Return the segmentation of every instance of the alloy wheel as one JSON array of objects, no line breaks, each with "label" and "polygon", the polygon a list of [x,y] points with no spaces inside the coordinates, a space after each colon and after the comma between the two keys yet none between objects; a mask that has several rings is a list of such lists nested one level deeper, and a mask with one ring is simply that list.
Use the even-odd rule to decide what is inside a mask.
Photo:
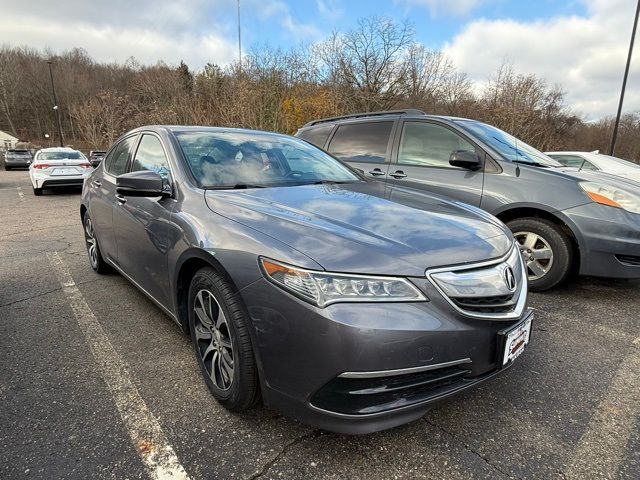
[{"label": "alloy wheel", "polygon": [[93,225],[90,217],[86,214],[84,225],[86,246],[90,260],[91,265],[95,270],[98,266],[98,255]]},{"label": "alloy wheel", "polygon": [[215,386],[221,390],[227,390],[232,386],[234,375],[234,353],[229,328],[226,317],[219,303],[209,290],[203,289],[196,294],[193,307],[195,315],[194,322],[194,331],[197,344],[197,349],[205,369]]},{"label": "alloy wheel", "polygon": [[549,272],[553,264],[554,257],[553,252],[547,240],[535,233],[531,232],[521,232],[514,233],[514,236],[519,245],[519,248],[527,268],[529,280],[536,280],[541,278]]}]

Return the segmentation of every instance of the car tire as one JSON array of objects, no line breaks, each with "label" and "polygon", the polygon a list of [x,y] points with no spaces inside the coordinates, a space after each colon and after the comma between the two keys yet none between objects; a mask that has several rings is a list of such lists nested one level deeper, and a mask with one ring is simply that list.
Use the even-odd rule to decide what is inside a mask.
[{"label": "car tire", "polygon": [[104,274],[109,273],[111,269],[102,256],[91,218],[87,211],[82,218],[85,241],[87,252],[92,269],[99,274]]},{"label": "car tire", "polygon": [[5,167],[4,167],[6,171],[10,171],[11,169],[12,168],[5,165]]},{"label": "car tire", "polygon": [[34,195],[37,196],[41,196],[43,193],[43,189],[41,188],[35,188],[34,186],[33,191]]},{"label": "car tire", "polygon": [[196,356],[206,383],[213,396],[229,411],[240,411],[248,409],[257,402],[260,397],[259,378],[249,330],[248,314],[235,290],[228,281],[213,268],[205,267],[196,272],[191,281],[188,298],[189,329]]},{"label": "car tire", "polygon": [[527,269],[529,280],[529,290],[536,292],[548,290],[555,287],[564,281],[571,270],[573,258],[573,245],[567,234],[556,224],[548,220],[534,217],[529,217],[509,221],[507,225],[514,235],[521,251]]}]

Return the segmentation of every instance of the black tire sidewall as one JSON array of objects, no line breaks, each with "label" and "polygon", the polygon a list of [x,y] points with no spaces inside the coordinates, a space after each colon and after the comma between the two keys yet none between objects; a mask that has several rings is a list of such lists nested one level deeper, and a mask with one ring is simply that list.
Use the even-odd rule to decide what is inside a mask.
[{"label": "black tire sidewall", "polygon": [[[190,285],[188,299],[188,310],[189,330],[194,351],[204,379],[213,396],[228,409],[232,411],[244,410],[253,404],[257,395],[257,375],[252,347],[248,337],[246,315],[231,285],[217,272],[212,268],[203,268],[194,275]],[[209,290],[217,300],[225,315],[232,344],[234,360],[234,376],[232,384],[228,390],[222,390],[214,384],[204,366],[197,343],[194,330],[195,322],[194,302],[197,294],[202,289]]]},{"label": "black tire sidewall", "polygon": [[99,247],[99,244],[95,230],[95,226],[93,227],[94,233],[93,237],[94,239],[96,249],[97,265],[94,267],[91,261],[87,246],[86,245],[86,221],[91,218],[88,212],[86,212],[82,218],[83,236],[85,239],[85,248],[87,252],[89,263],[93,270],[99,274],[103,274],[109,272],[110,268],[101,255],[101,251]]},{"label": "black tire sidewall", "polygon": [[553,254],[553,264],[549,272],[540,279],[533,280],[529,280],[529,289],[532,291],[543,291],[553,288],[563,282],[569,273],[571,269],[573,258],[573,247],[569,238],[562,230],[561,227],[546,219],[534,218],[533,217],[513,220],[506,224],[514,234],[518,232],[530,232],[538,235],[544,239],[549,245]]}]

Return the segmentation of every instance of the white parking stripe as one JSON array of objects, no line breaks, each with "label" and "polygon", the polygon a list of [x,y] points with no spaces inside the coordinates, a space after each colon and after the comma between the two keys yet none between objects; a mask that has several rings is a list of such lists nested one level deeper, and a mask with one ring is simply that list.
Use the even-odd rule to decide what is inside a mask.
[{"label": "white parking stripe", "polygon": [[24,194],[21,187],[19,186],[18,185],[17,190],[20,201],[24,200]]},{"label": "white parking stripe", "polygon": [[101,372],[103,379],[112,393],[117,408],[139,455],[152,478],[160,480],[189,478],[164,434],[159,423],[147,406],[134,385],[125,363],[114,349],[101,325],[93,313],[74,281],[67,266],[57,252],[48,253],[49,260],[57,275],[58,279],[74,313],[78,324],[81,329]]},{"label": "white parking stripe", "polygon": [[617,478],[619,468],[625,458],[627,446],[640,415],[640,346],[640,336],[633,341],[631,353],[625,357],[621,363],[613,380],[610,385],[606,395],[599,404],[585,432],[578,443],[573,456],[565,471],[565,478],[570,479],[603,478],[601,479]]}]

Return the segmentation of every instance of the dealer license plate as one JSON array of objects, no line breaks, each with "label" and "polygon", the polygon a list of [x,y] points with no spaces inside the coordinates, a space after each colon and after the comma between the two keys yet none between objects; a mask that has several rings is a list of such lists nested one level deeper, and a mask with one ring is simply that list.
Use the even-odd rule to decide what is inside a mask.
[{"label": "dealer license plate", "polygon": [[531,314],[529,317],[509,331],[505,333],[505,344],[502,365],[505,365],[514,360],[524,351],[526,346],[529,342],[533,317]]},{"label": "dealer license plate", "polygon": [[74,175],[75,175],[79,174],[75,168],[57,168],[59,169],[55,169],[52,173],[52,176]]}]

